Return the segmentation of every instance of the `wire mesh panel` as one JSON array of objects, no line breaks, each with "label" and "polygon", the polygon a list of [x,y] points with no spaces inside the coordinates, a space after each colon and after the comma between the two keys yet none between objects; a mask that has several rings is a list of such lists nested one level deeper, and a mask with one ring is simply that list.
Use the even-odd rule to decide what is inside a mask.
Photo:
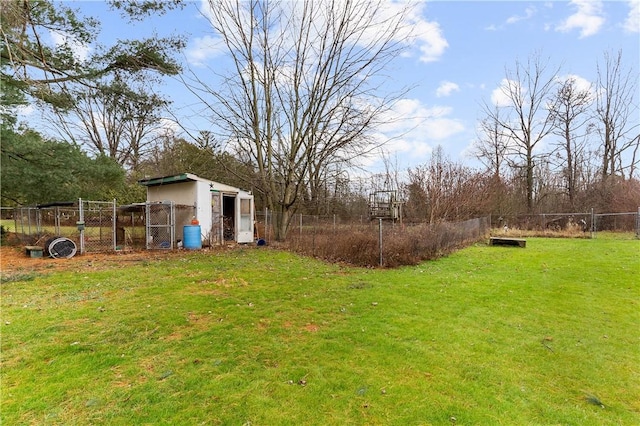
[{"label": "wire mesh panel", "polygon": [[[102,252],[116,250],[116,201],[96,201],[80,200],[80,219],[77,223],[79,227],[84,226],[83,234],[83,238],[81,242],[81,252]],[[76,225],[75,220],[73,225]]]},{"label": "wire mesh panel", "polygon": [[589,230],[592,218],[592,213],[572,212],[567,213],[552,213],[536,214],[518,215],[510,216],[506,215],[492,218],[492,226],[496,228],[517,230],[538,231],[563,232],[568,233],[572,232],[578,234]]},{"label": "wire mesh panel", "polygon": [[53,209],[43,209],[35,207],[26,207],[22,208],[16,208],[16,213],[15,214],[17,221],[16,230],[26,237],[35,237],[37,238],[47,233],[52,235],[59,231],[56,227],[57,221],[55,221]]},{"label": "wire mesh panel", "polygon": [[78,233],[75,224],[78,219],[78,207],[73,205],[71,206],[55,206],[42,208],[38,209],[39,216],[37,223],[39,226],[39,233],[44,234],[53,235],[78,236]]},{"label": "wire mesh panel", "polygon": [[625,213],[612,213],[594,214],[594,222],[593,231],[596,232],[604,231],[617,232],[632,232],[637,235],[638,231],[638,212],[627,212]]},{"label": "wire mesh panel", "polygon": [[38,238],[38,236],[42,234],[40,210],[34,207],[19,207],[14,209],[13,217],[14,221],[14,227],[16,234],[20,236],[20,240],[24,243],[33,243],[33,238]]},{"label": "wire mesh panel", "polygon": [[78,208],[72,201],[63,205],[59,205],[42,207],[38,206],[34,207],[23,207],[15,208],[12,215],[14,222],[11,227],[14,231],[16,236],[22,244],[41,245],[47,239],[55,236],[60,237],[67,237],[75,241],[79,241],[79,232],[76,226],[76,222],[78,219]]},{"label": "wire mesh panel", "polygon": [[174,204],[173,208],[174,216],[174,227],[173,242],[184,241],[185,238],[184,233],[184,225],[191,224],[192,219],[196,219],[196,210],[195,206],[191,205]]},{"label": "wire mesh panel", "polygon": [[[403,264],[414,264],[422,260],[438,257],[441,254],[485,238],[490,230],[490,217],[480,217],[461,222],[445,222],[433,224],[423,223],[404,224],[380,219],[371,221],[365,216],[357,220],[341,218],[337,215],[321,216],[310,216],[296,215],[291,223],[285,244],[290,249],[300,253],[332,260],[343,261],[362,266],[397,266]],[[258,230],[266,228],[265,232],[269,235],[269,225],[274,219],[269,211],[258,223]]]},{"label": "wire mesh panel", "polygon": [[173,249],[175,237],[175,210],[173,202],[159,202],[157,203],[147,203],[146,208],[146,236],[147,240],[146,249]]},{"label": "wire mesh panel", "polygon": [[146,203],[136,203],[128,205],[119,206],[117,210],[116,233],[116,250],[133,250],[146,248],[146,222],[145,218],[146,210]]}]

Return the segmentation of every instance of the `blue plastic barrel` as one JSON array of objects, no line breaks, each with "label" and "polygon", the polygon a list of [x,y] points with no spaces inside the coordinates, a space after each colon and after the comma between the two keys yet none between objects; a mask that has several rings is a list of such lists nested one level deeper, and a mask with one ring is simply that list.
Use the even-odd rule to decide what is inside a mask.
[{"label": "blue plastic barrel", "polygon": [[201,225],[185,225],[183,231],[183,245],[185,249],[202,249],[201,230]]}]

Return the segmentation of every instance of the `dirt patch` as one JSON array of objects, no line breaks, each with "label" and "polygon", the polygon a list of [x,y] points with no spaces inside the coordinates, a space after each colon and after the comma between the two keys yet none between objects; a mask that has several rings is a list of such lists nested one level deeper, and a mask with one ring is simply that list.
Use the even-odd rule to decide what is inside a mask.
[{"label": "dirt patch", "polygon": [[307,332],[315,333],[319,331],[319,326],[315,324],[311,323],[307,324],[303,327]]},{"label": "dirt patch", "polygon": [[[321,328],[316,324],[312,323],[308,323],[303,326],[299,326],[299,329],[310,333],[314,333],[318,332]],[[283,326],[288,329],[295,326],[292,322],[288,321],[287,321],[283,323]]]},{"label": "dirt patch", "polygon": [[65,270],[79,271],[115,267],[120,267],[124,263],[134,264],[138,262],[169,259],[185,255],[187,251],[148,251],[150,250],[101,253],[90,253],[82,255],[77,255],[69,259],[55,259],[47,257],[39,258],[32,258],[27,255],[23,247],[8,246],[4,245],[0,247],[0,269],[3,275],[19,272],[39,272]]}]

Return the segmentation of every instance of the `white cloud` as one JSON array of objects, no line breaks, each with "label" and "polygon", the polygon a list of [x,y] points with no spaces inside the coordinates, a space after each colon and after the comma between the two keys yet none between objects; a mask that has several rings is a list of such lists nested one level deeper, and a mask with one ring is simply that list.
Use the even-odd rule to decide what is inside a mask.
[{"label": "white cloud", "polygon": [[403,162],[415,164],[425,160],[432,151],[432,147],[464,131],[465,127],[461,120],[451,117],[453,111],[451,107],[441,106],[426,107],[417,99],[402,99],[395,104],[391,111],[387,112],[383,120],[384,124],[378,127],[378,133],[374,138],[380,142],[386,142],[384,149],[393,154],[397,155]]},{"label": "white cloud", "polygon": [[630,9],[626,20],[623,25],[623,27],[627,32],[636,33],[640,32],[640,1],[636,0],[629,0],[628,3]]},{"label": "white cloud", "polygon": [[527,20],[531,18],[536,14],[537,10],[534,6],[530,6],[525,9],[524,15],[513,15],[507,18],[503,24],[498,25],[492,24],[484,28],[484,30],[489,31],[498,31],[506,29],[506,25],[512,25],[517,23],[521,21]]},{"label": "white cloud", "polygon": [[58,31],[49,31],[51,39],[56,46],[62,46],[67,45],[70,49],[75,59],[81,61],[86,61],[91,51],[91,47],[83,44],[79,42],[69,35]]},{"label": "white cloud", "polygon": [[27,117],[32,115],[36,112],[35,107],[32,103],[27,105],[19,105],[15,107],[15,111],[18,116],[23,117]]},{"label": "white cloud", "polygon": [[178,122],[173,119],[167,118],[161,118],[158,123],[158,126],[156,132],[160,134],[165,134],[174,135],[179,132],[181,128]]},{"label": "white cloud", "polygon": [[197,37],[193,39],[191,44],[186,51],[186,56],[189,63],[195,66],[203,66],[208,60],[223,54],[226,51],[221,39],[207,35],[203,37]]},{"label": "white cloud", "polygon": [[439,97],[446,97],[450,95],[454,92],[460,91],[459,85],[455,83],[448,81],[443,81],[437,89],[436,92],[436,96]]},{"label": "white cloud", "polygon": [[569,32],[575,29],[580,29],[580,39],[594,35],[599,32],[605,20],[603,16],[602,3],[600,0],[572,0],[571,3],[578,10],[570,16],[562,23],[556,27],[556,31]]},{"label": "white cloud", "polygon": [[385,6],[379,10],[376,14],[381,16],[382,20],[391,19],[393,15],[402,14],[406,15],[404,22],[406,26],[397,35],[397,41],[404,44],[411,41],[412,45],[417,47],[420,53],[419,60],[426,63],[438,61],[449,46],[449,42],[445,38],[439,23],[425,19],[426,12],[424,11],[425,2],[415,2],[412,6],[408,6],[406,2],[401,1],[395,2],[388,1],[381,3]]},{"label": "white cloud", "polygon": [[558,76],[557,80],[562,83],[572,80],[573,81],[573,85],[575,89],[581,92],[588,92],[593,95],[594,91],[593,84],[588,80],[578,75],[574,74],[567,74],[569,75]]},{"label": "white cloud", "polygon": [[447,41],[444,37],[438,23],[422,20],[416,23],[415,27],[417,42],[421,53],[420,57],[420,61],[425,62],[433,62],[439,60],[449,45]]},{"label": "white cloud", "polygon": [[514,15],[508,18],[506,21],[507,24],[514,24],[518,22],[523,20],[527,20],[534,16],[536,12],[536,8],[531,6],[525,9],[525,15],[522,16],[518,15]]},{"label": "white cloud", "polygon": [[498,107],[503,107],[511,105],[512,101],[509,93],[517,90],[519,83],[516,81],[507,79],[503,79],[498,87],[492,91],[491,100],[494,105]]},{"label": "white cloud", "polygon": [[[399,30],[394,33],[393,41],[401,45],[419,49],[419,60],[423,62],[431,62],[439,60],[449,46],[440,26],[437,22],[425,20],[424,2],[417,2],[410,4],[404,1],[381,1],[375,11],[368,17],[369,10],[355,10],[364,27],[359,30],[355,30],[353,39],[358,45],[373,48],[375,43],[386,40],[386,35],[394,31],[395,24],[399,24]],[[200,64],[213,55],[219,54],[219,40],[209,36],[201,39],[195,39],[195,46],[187,52],[195,62]],[[314,23],[314,28],[324,31],[327,26],[322,20],[326,18],[327,13],[321,10],[324,4],[329,2],[317,1],[313,6],[315,10]],[[296,1],[282,2],[280,6],[286,16],[293,16],[303,13],[304,3]],[[200,0],[200,11],[208,20],[215,21],[209,0]],[[294,18],[294,25],[282,27],[276,25],[271,29],[274,33],[287,34],[293,30],[293,38],[297,37]],[[250,16],[242,10],[240,20],[249,20]],[[342,3],[338,0],[337,5]]]}]

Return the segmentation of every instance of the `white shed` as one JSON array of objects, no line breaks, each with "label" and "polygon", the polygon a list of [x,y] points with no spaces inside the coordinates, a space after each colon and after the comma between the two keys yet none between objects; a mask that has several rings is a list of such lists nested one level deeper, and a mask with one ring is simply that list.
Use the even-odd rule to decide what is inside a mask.
[{"label": "white shed", "polygon": [[[196,218],[201,226],[202,240],[205,244],[214,245],[221,244],[225,241],[234,241],[240,243],[250,243],[254,241],[254,198],[251,192],[245,191],[238,188],[201,178],[193,174],[183,172],[183,174],[139,180],[139,183],[147,187],[147,203],[172,202],[176,205],[193,206]],[[182,217],[175,220],[175,236],[176,240],[182,239],[183,226],[190,224],[192,217]]]}]

